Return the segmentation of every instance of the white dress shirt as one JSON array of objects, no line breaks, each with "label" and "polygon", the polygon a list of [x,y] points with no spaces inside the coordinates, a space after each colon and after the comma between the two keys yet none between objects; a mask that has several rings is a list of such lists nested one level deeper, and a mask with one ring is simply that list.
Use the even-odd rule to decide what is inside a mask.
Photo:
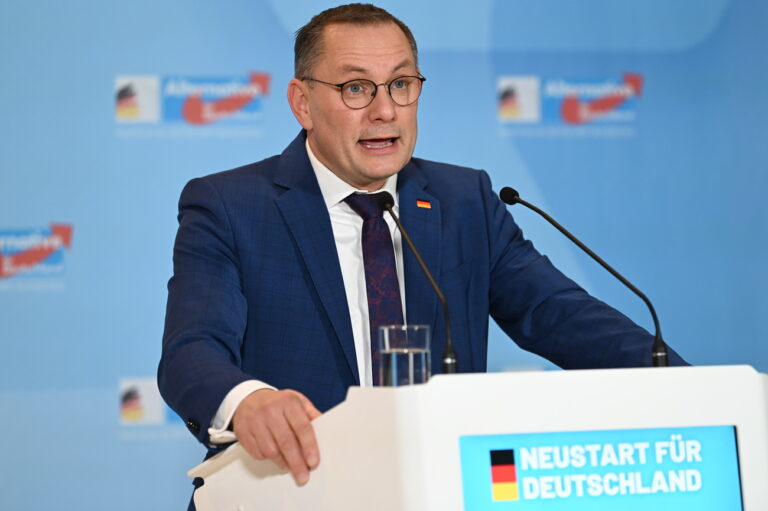
[{"label": "white dress shirt", "polygon": [[[370,327],[362,247],[362,231],[363,219],[343,200],[352,193],[369,193],[364,190],[357,189],[343,181],[317,159],[306,141],[306,149],[330,217],[337,252],[339,259],[352,327],[358,370],[362,387],[372,385]],[[236,409],[244,398],[255,391],[267,388],[275,389],[266,382],[255,380],[248,380],[236,386],[226,395],[215,416],[208,431],[211,443],[216,444],[235,441],[236,437],[233,432],[227,429]],[[405,320],[405,297],[402,242],[401,236],[391,215],[385,213],[384,218],[390,230],[394,245],[396,266],[403,309],[403,316]],[[388,191],[395,200],[394,211],[399,214],[397,190],[397,173],[389,178],[379,191]]]}]

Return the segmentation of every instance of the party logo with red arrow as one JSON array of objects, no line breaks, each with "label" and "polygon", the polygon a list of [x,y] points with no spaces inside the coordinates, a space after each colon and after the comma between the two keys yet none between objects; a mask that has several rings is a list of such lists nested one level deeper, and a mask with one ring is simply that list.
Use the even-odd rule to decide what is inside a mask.
[{"label": "party logo with red arrow", "polygon": [[625,123],[635,121],[637,101],[642,95],[643,83],[642,75],[635,73],[625,73],[619,78],[612,78],[579,80],[558,78],[547,80],[543,87],[543,96],[550,114],[555,114],[563,122],[570,125],[581,125],[591,123]]},{"label": "party logo with red arrow", "polygon": [[512,136],[603,138],[624,138],[635,136],[639,104],[643,94],[644,77],[639,73],[628,72],[612,76],[586,78],[528,75],[500,76],[498,80],[498,119],[504,126],[500,133]]},{"label": "party logo with red arrow", "polygon": [[[620,83],[606,83],[601,86],[593,87],[576,87],[565,93],[561,108],[561,116],[566,123],[573,124],[581,124],[604,118],[610,118],[616,112],[621,111],[622,105],[626,105],[628,101],[641,96],[643,80],[641,75],[633,73],[626,73]],[[580,93],[581,90],[591,91],[591,94]]]},{"label": "party logo with red arrow", "polygon": [[64,252],[70,249],[73,235],[73,228],[72,224],[52,223],[48,227],[36,229],[0,231],[0,281],[21,277],[52,277],[62,274],[64,270]]},{"label": "party logo with red arrow", "polygon": [[202,77],[168,77],[163,79],[162,88],[162,107],[164,121],[178,121],[193,125],[209,125],[215,123],[251,123],[260,119],[262,115],[262,101],[269,94],[270,74],[252,71],[246,76]]}]

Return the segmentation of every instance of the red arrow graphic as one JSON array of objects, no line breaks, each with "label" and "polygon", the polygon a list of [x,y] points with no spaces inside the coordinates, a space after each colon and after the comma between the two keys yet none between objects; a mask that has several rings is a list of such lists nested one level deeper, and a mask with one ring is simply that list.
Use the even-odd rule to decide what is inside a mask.
[{"label": "red arrow graphic", "polygon": [[632,73],[624,73],[624,86],[619,88],[616,92],[605,95],[590,102],[580,101],[576,95],[570,95],[565,98],[562,104],[561,111],[561,115],[565,122],[573,124],[586,123],[615,109],[625,102],[629,97],[641,95],[643,79],[641,75]]},{"label": "red arrow graphic", "polygon": [[182,114],[185,120],[191,124],[204,124],[211,123],[221,118],[231,114],[243,108],[259,94],[264,95],[268,93],[270,75],[265,73],[250,73],[250,82],[239,91],[214,101],[204,101],[199,93],[191,95],[187,98],[182,106]]},{"label": "red arrow graphic", "polygon": [[68,224],[55,224],[51,223],[51,235],[44,240],[41,244],[11,255],[4,255],[0,254],[0,278],[9,278],[24,270],[32,267],[40,263],[63,246],[68,249],[71,245],[73,227]]}]

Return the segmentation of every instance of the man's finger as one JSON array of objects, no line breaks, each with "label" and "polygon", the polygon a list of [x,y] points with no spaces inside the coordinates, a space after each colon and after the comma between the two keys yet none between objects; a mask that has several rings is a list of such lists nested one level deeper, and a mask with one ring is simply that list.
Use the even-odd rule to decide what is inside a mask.
[{"label": "man's finger", "polygon": [[[251,434],[245,435],[248,443],[246,448],[253,457],[257,459],[269,459],[282,470],[286,470],[294,472],[288,464],[272,431],[267,425],[260,421],[252,425],[253,429]],[[287,423],[281,424],[282,420],[273,425],[278,429],[289,427]],[[248,448],[249,445],[255,445],[253,449]]]},{"label": "man's finger", "polygon": [[285,410],[286,418],[298,441],[301,449],[302,456],[306,465],[310,468],[315,468],[319,462],[319,451],[314,431],[310,421],[310,418],[306,412],[306,406],[300,407],[290,407]]},{"label": "man's finger", "polygon": [[298,485],[304,485],[309,479],[309,468],[307,463],[304,458],[302,450],[294,431],[284,415],[279,419],[275,418],[270,424],[270,430],[278,447],[280,453],[285,460]]},{"label": "man's finger", "polygon": [[269,427],[264,422],[261,421],[252,423],[252,433],[263,457],[259,459],[273,459],[280,456],[279,448],[275,442]]}]

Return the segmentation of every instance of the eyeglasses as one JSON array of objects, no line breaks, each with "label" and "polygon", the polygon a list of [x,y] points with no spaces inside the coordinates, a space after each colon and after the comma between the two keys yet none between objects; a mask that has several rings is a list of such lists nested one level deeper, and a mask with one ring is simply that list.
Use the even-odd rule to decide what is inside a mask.
[{"label": "eyeglasses", "polygon": [[360,109],[365,108],[371,104],[376,96],[379,86],[386,86],[388,92],[393,101],[400,106],[407,106],[417,101],[422,89],[422,85],[426,78],[419,76],[400,76],[388,82],[377,84],[371,80],[363,79],[356,79],[336,84],[327,82],[309,77],[303,77],[302,80],[315,82],[339,88],[342,100],[346,106],[352,109]]}]

